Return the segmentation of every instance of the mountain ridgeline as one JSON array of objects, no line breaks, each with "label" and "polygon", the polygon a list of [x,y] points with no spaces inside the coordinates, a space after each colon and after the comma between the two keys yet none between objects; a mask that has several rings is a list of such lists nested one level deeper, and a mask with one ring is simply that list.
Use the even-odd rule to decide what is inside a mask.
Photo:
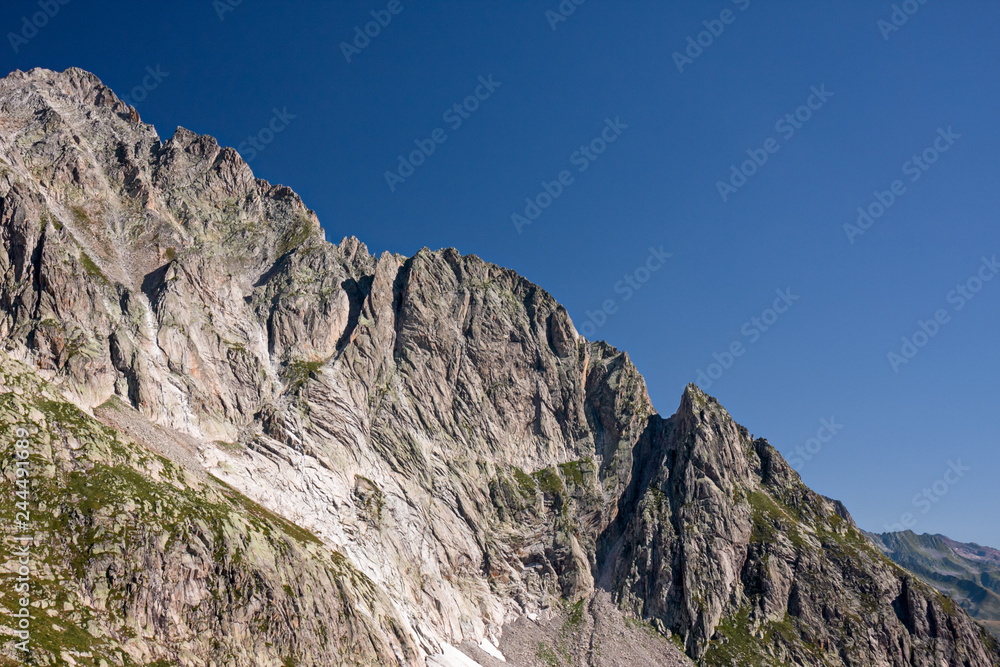
[{"label": "mountain ridgeline", "polygon": [[[754,439],[712,398],[690,384],[672,417],[660,416],[650,403],[643,378],[625,353],[579,336],[565,310],[544,290],[506,269],[451,249],[375,256],[355,237],[328,244],[314,214],[290,188],[257,179],[237,152],[181,127],[166,141],[92,74],[74,68],[61,73],[38,69],[0,79],[0,412],[0,470],[14,487],[16,428],[29,433],[34,527],[31,651],[36,664],[119,665],[385,665],[416,666],[668,665],[993,666],[1000,664],[1000,645],[958,605],[888,559],[859,531],[842,504],[811,492],[766,439]],[[17,605],[10,568],[4,570],[0,613],[8,620]],[[10,538],[16,498],[6,493],[0,503]],[[0,660],[24,659],[8,642]]]},{"label": "mountain ridgeline", "polygon": [[874,543],[892,560],[955,600],[973,617],[985,625],[995,636],[1000,637],[1000,551],[976,544],[961,543],[940,535],[916,535],[911,530],[896,533],[868,534]]}]

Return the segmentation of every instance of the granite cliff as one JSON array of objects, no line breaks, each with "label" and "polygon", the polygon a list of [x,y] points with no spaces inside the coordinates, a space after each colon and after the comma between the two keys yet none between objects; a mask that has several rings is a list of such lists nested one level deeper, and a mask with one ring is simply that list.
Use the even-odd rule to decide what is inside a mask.
[{"label": "granite cliff", "polygon": [[1000,637],[1000,551],[973,543],[961,543],[941,535],[917,535],[910,531],[867,535],[893,561],[914,573],[924,581],[952,598],[984,625],[996,636]]},{"label": "granite cliff", "polygon": [[[578,335],[565,309],[541,288],[508,270],[451,249],[375,256],[353,236],[328,244],[315,215],[290,188],[257,180],[237,152],[181,127],[166,141],[91,73],[74,70],[15,72],[0,81],[0,304],[3,474],[13,489],[15,429],[24,428],[32,443],[37,588],[33,656],[38,664],[323,665],[679,665],[998,665],[998,642],[953,602],[887,559],[856,527],[842,504],[811,492],[767,440],[753,438],[715,400],[690,384],[672,417],[658,415],[628,354]],[[14,519],[14,496],[1,500],[5,520]],[[4,617],[17,610],[5,580]]]}]

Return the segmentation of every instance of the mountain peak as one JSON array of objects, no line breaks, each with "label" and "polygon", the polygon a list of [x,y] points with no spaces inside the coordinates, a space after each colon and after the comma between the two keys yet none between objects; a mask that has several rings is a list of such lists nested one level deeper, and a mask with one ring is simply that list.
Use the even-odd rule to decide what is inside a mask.
[{"label": "mountain peak", "polygon": [[678,412],[692,414],[700,410],[720,410],[725,411],[717,399],[703,391],[699,386],[692,382],[687,385],[683,391],[681,403]]},{"label": "mountain peak", "polygon": [[34,68],[26,72],[20,70],[16,70],[0,80],[0,87],[13,88],[32,89],[41,94],[58,98],[67,103],[90,107],[105,107],[119,114],[124,114],[131,108],[118,98],[114,91],[103,83],[95,74],[77,67],[71,67],[61,72],[40,68]]},{"label": "mountain peak", "polygon": [[434,665],[471,655],[483,665],[508,651],[511,667],[544,662],[588,663],[609,636],[630,661],[666,667],[700,660],[707,664],[988,664],[1000,651],[965,614],[885,560],[852,526],[843,507],[808,490],[766,440],[752,438],[715,399],[689,384],[672,418],[655,414],[643,378],[626,353],[578,335],[566,310],[548,292],[508,269],[451,249],[374,257],[357,237],[327,244],[315,215],[290,188],[259,180],[234,150],[181,127],[164,143],[91,74],[34,70],[0,80],[3,133],[0,149],[0,383],[48,455],[35,457],[40,470],[57,470],[44,491],[76,518],[53,527],[50,585],[64,605],[47,661],[58,662],[58,646],[91,632],[95,662],[119,663],[123,651],[142,664],[336,664],[348,653],[362,664]]}]

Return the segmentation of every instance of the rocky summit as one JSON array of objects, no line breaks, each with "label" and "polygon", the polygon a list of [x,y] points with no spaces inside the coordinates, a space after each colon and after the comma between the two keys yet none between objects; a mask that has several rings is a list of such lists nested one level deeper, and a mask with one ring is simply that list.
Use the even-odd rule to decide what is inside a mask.
[{"label": "rocky summit", "polygon": [[[450,249],[375,256],[355,237],[329,244],[315,215],[291,189],[257,179],[236,151],[181,127],[166,141],[90,72],[34,70],[0,79],[0,436],[4,543],[0,620],[4,664],[244,666],[369,665],[488,667],[655,665],[995,666],[1000,663],[999,643],[958,605],[891,561],[858,530],[844,506],[809,490],[773,447],[738,425],[718,402],[692,385],[683,390],[675,415],[663,417],[651,405],[643,379],[624,351],[579,336],[565,309],[544,290],[506,269]],[[29,553],[28,630],[17,619],[24,595],[16,591],[21,552]]]}]

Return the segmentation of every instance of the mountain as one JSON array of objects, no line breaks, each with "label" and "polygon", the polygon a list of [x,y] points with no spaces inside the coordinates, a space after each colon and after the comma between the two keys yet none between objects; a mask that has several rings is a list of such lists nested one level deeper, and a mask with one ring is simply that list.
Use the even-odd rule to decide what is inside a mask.
[{"label": "mountain", "polygon": [[868,535],[889,558],[958,602],[974,618],[980,621],[1000,638],[1000,550],[985,547],[972,543],[960,543],[941,535],[917,535],[910,531]]},{"label": "mountain", "polygon": [[[626,353],[578,335],[566,311],[548,293],[511,271],[450,249],[374,256],[353,236],[328,244],[316,217],[289,188],[257,179],[235,151],[181,127],[165,142],[92,73],[38,69],[0,79],[0,350],[3,474],[16,489],[19,450],[28,452],[31,493],[3,496],[5,563],[13,562],[23,534],[32,535],[31,652],[38,664],[123,665],[663,665],[998,665],[999,643],[952,601],[890,561],[859,531],[842,504],[810,492],[774,448],[739,425],[717,401],[690,384],[672,417],[660,416],[649,401],[644,380]],[[0,601],[5,619],[19,611],[9,568]],[[28,505],[33,526],[17,526],[18,501]],[[6,643],[5,660],[21,657],[13,643]]]}]

